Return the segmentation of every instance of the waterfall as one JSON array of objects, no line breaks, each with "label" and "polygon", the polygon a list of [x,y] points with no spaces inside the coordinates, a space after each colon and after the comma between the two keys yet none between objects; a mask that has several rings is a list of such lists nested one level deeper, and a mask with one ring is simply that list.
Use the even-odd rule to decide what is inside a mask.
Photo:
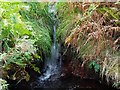
[{"label": "waterfall", "polygon": [[[45,65],[45,73],[43,73],[43,74],[40,78],[39,76],[39,80],[43,80],[42,81],[49,79],[52,75],[58,74],[60,70],[61,62],[59,57],[58,46],[58,45],[56,41],[56,22],[55,24],[56,20],[55,15],[52,16],[54,17],[52,17],[54,21],[53,30],[53,43],[51,49],[51,57],[47,59],[49,60],[46,60]],[[50,13],[54,13],[55,11],[55,6],[53,5],[51,6],[49,6],[49,11]]]}]

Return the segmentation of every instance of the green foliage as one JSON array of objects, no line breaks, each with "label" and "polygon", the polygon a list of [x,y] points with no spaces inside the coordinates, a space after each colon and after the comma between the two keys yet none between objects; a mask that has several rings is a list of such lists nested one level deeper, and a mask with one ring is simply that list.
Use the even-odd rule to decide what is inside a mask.
[{"label": "green foliage", "polygon": [[[113,22],[112,24],[115,26],[117,26],[120,25],[119,18],[120,18],[120,12],[119,12],[119,9],[117,7],[111,7],[111,8],[110,7],[102,7],[97,10],[99,11],[101,14],[106,14],[106,19],[107,19],[107,21],[110,21]],[[113,22],[114,21],[114,22]]]},{"label": "green foliage", "polygon": [[[7,68],[8,65],[10,65],[12,63],[16,64],[16,65],[18,65],[19,67],[24,68],[26,66],[28,61],[30,61],[31,58],[31,54],[29,52],[25,52],[23,53],[17,50],[12,51],[8,52],[9,54],[6,53],[6,54],[3,55],[3,57],[0,58],[4,59],[5,64],[3,65],[3,67]],[[10,54],[10,55],[9,54]]]},{"label": "green foliage", "polygon": [[30,64],[31,68],[35,69],[33,70],[35,71],[39,73],[40,73],[40,71],[38,67],[37,68],[35,64],[31,64],[31,66]]},{"label": "green foliage", "polygon": [[[0,13],[0,42],[2,42],[2,45],[3,51],[0,55],[0,67],[1,67],[6,71],[12,71],[12,73],[13,74],[5,76],[9,78],[9,79],[16,80],[19,82],[24,79],[28,81],[30,77],[28,73],[25,69],[26,67],[30,67],[31,68],[35,71],[39,73],[41,72],[37,66],[36,68],[36,64],[31,63],[36,59],[42,60],[42,55],[46,56],[50,55],[50,51],[52,42],[51,38],[52,34],[53,24],[55,23],[52,18],[53,13],[50,14],[48,8],[48,3],[39,3],[33,2],[17,3],[1,2],[0,7],[1,12]],[[116,67],[118,66],[117,62],[118,58],[111,60],[111,58],[105,56],[108,50],[113,57],[113,53],[117,50],[116,43],[118,43],[119,39],[119,37],[113,39],[111,33],[119,33],[117,26],[119,26],[119,22],[120,12],[118,12],[118,7],[116,6],[113,8],[105,6],[101,6],[101,3],[92,4],[88,5],[90,4],[85,5],[80,3],[63,3],[59,2],[61,3],[57,3],[56,7],[58,12],[57,19],[59,23],[57,30],[57,40],[61,43],[65,43],[65,45],[70,46],[75,48],[75,49],[78,53],[78,58],[82,58],[87,61],[88,60],[92,60],[89,66],[90,68],[94,68],[95,72],[99,72],[100,69],[103,77],[104,74],[109,77],[114,77],[111,79],[117,79],[117,76],[114,75],[114,71],[117,71]],[[120,84],[119,83],[113,85],[117,87]],[[105,27],[110,26],[110,29]],[[95,60],[99,59],[99,61],[98,62]],[[103,61],[102,65],[99,64]],[[4,86],[6,82],[2,85]],[[114,61],[114,64],[111,63]],[[112,25],[110,24],[113,23]],[[108,59],[107,61],[105,60]]]},{"label": "green foliage", "polygon": [[64,3],[60,2],[59,3],[58,2],[56,6],[57,10],[58,12],[59,10],[58,15],[57,19],[58,17],[59,27],[57,29],[56,36],[57,34],[57,39],[60,41],[64,42],[66,36],[71,32],[68,30],[74,27],[74,23],[78,21],[78,19],[73,16],[76,16],[74,12],[72,11],[74,10],[69,8],[71,7],[68,7],[68,3]]},{"label": "green foliage", "polygon": [[39,73],[40,73],[40,69],[36,65],[36,64],[31,63],[36,59],[42,60],[43,53],[45,57],[46,56],[50,55],[50,50],[52,41],[51,39],[51,35],[52,31],[51,30],[53,27],[53,22],[51,16],[52,16],[48,11],[48,3],[34,3],[36,2],[20,3],[22,2],[17,3],[1,2],[0,7],[1,12],[0,13],[0,40],[2,43],[2,47],[3,51],[4,52],[0,53],[0,64],[1,62],[0,68],[1,66],[3,70],[9,72],[13,72],[9,75],[9,73],[5,76],[9,79],[15,80],[19,82],[24,79],[27,81],[28,81],[30,77],[27,71],[26,72],[26,67],[28,67]]},{"label": "green foliage", "polygon": [[7,81],[1,78],[0,79],[0,90],[8,90],[8,86]]},{"label": "green foliage", "polygon": [[[9,46],[9,42],[16,44],[15,43],[16,38],[18,38],[24,35],[31,35],[31,31],[26,27],[28,26],[27,22],[24,22],[21,18],[21,14],[20,16],[19,11],[22,7],[21,3],[6,3],[2,2],[0,5],[0,9],[2,10],[0,17],[1,18],[0,25],[1,25],[0,28],[1,26],[0,30],[1,34],[0,32],[0,40],[2,40],[6,43],[5,44]],[[11,46],[14,47],[14,45]],[[6,51],[7,53],[7,50]]]},{"label": "green foliage", "polygon": [[120,85],[120,82],[116,82],[118,83],[115,83],[111,86],[116,87],[119,89]]},{"label": "green foliage", "polygon": [[100,70],[100,65],[98,64],[94,61],[92,61],[89,66],[89,68],[96,70],[95,71],[95,72],[99,72]]},{"label": "green foliage", "polygon": [[50,54],[51,42],[52,44],[51,35],[52,31],[50,30],[54,27],[52,27],[53,23],[51,16],[51,14],[49,14],[48,9],[48,4],[46,3],[28,3],[26,4],[30,6],[30,10],[28,11],[21,10],[20,12],[23,17],[28,21],[32,22],[32,23],[31,25],[34,32],[33,37],[34,38],[36,42],[35,43],[37,46],[38,50],[39,50],[45,54],[45,55],[49,55]]},{"label": "green foliage", "polygon": [[[8,53],[5,53],[1,54],[0,61],[0,62],[4,62],[4,64],[0,66],[4,69],[2,70],[14,72],[13,74],[9,75],[9,79],[17,80],[18,82],[22,79],[26,79],[27,82],[30,77],[29,75],[25,70],[26,67],[29,66],[34,70],[39,73],[40,73],[40,72],[39,68],[35,66],[35,65],[31,63],[34,59],[31,54],[31,53],[27,51],[25,52],[20,52],[22,51],[15,49],[10,50]],[[21,72],[23,73],[18,73]]]}]

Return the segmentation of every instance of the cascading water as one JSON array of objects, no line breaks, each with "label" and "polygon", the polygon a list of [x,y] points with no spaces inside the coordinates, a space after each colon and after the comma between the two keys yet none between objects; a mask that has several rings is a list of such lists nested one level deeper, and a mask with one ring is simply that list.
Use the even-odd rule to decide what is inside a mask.
[{"label": "cascading water", "polygon": [[[46,60],[44,68],[45,68],[45,72],[39,77],[34,82],[30,83],[30,86],[31,90],[39,90],[43,89],[44,90],[44,88],[50,89],[51,88],[56,90],[60,88],[65,88],[65,90],[74,90],[82,88],[93,88],[99,90],[107,90],[104,85],[101,85],[98,80],[90,79],[85,78],[87,79],[82,79],[79,77],[73,75],[73,74],[63,71],[66,69],[63,67],[61,67],[61,60],[59,52],[58,45],[56,41],[56,19],[54,14],[53,15],[54,24],[53,27],[53,44],[51,48],[51,57]],[[49,5],[49,11],[50,13],[54,13],[55,12],[55,5]],[[68,68],[69,70],[69,67]]]},{"label": "cascading water", "polygon": [[[57,74],[61,71],[59,70],[60,68],[61,62],[59,56],[58,48],[58,44],[56,42],[56,19],[54,14],[53,17],[52,17],[54,21],[53,30],[53,44],[51,48],[51,58],[46,61],[45,66],[45,73],[40,77],[39,78],[40,81],[43,81],[48,79],[53,75]],[[55,13],[55,9],[54,5],[50,6],[49,7],[49,13]]]}]

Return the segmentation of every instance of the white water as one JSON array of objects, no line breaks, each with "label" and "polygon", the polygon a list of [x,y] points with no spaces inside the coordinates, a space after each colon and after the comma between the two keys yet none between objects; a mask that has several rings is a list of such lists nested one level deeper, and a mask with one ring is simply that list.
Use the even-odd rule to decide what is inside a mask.
[{"label": "white water", "polygon": [[[45,65],[46,71],[41,77],[39,78],[40,80],[46,80],[51,77],[50,76],[54,75],[59,73],[60,64],[62,63],[59,61],[60,59],[59,59],[59,52],[58,52],[58,49],[56,45],[56,41],[55,41],[56,40],[55,38],[57,37],[54,35],[54,42],[51,48],[51,58],[47,60]],[[54,34],[57,32],[54,32]],[[56,29],[56,28],[53,28]],[[55,30],[54,31],[55,31]]]},{"label": "white water", "polygon": [[[53,16],[54,23],[53,30],[53,44],[51,48],[51,57],[47,60],[45,64],[45,70],[46,68],[45,72],[46,71],[41,77],[39,77],[40,82],[42,80],[43,81],[49,79],[51,76],[59,73],[61,65],[61,62],[58,49],[58,44],[56,42],[56,26],[55,21],[56,23],[55,18],[55,16]],[[50,8],[49,12],[52,13],[56,12],[55,11],[55,6],[49,6]]]}]

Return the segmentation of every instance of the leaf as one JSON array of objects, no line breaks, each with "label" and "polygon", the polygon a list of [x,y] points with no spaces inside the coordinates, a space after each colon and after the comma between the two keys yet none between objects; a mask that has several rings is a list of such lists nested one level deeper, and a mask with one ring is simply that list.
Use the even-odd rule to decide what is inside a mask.
[{"label": "leaf", "polygon": [[24,52],[24,57],[25,55],[26,60],[30,60],[31,59],[31,55],[30,52]]},{"label": "leaf", "polygon": [[7,38],[9,37],[10,31],[10,27],[4,27],[4,29],[3,29],[1,34],[2,36],[1,37],[2,39]]},{"label": "leaf", "polygon": [[42,60],[42,58],[37,54],[33,54],[34,58]]},{"label": "leaf", "polygon": [[30,75],[27,73],[24,77],[26,81],[29,81],[30,79]]},{"label": "leaf", "polygon": [[95,72],[99,72],[100,68],[100,65],[98,64],[94,61],[93,61],[89,64],[89,68],[92,68],[90,69],[94,68]]},{"label": "leaf", "polygon": [[35,71],[39,73],[40,73],[40,69],[38,67],[37,68],[35,64],[29,64],[32,66],[30,67],[34,69],[34,71]]},{"label": "leaf", "polygon": [[100,65],[96,63],[94,67],[95,71],[95,72],[99,72],[100,68]]},{"label": "leaf", "polygon": [[11,61],[14,63],[22,67],[25,67],[27,65],[21,60],[23,59],[19,59],[16,61]]}]

